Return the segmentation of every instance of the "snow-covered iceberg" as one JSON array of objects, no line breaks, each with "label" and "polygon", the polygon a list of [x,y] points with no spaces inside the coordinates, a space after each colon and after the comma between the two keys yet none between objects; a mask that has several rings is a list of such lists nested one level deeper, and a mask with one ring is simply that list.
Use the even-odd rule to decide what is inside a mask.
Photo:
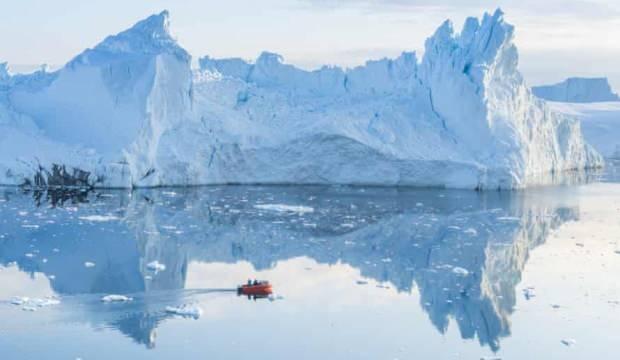
[{"label": "snow-covered iceberg", "polygon": [[569,78],[564,81],[557,84],[532,87],[532,92],[538,97],[546,100],[558,102],[581,103],[603,102],[620,101],[620,97],[612,90],[607,78]]},{"label": "snow-covered iceberg", "polygon": [[44,69],[30,75],[11,75],[6,66],[0,67],[0,184],[49,186],[85,185],[103,187],[132,187],[229,183],[321,183],[438,186],[478,189],[521,188],[558,179],[563,171],[601,166],[601,157],[584,142],[578,121],[552,112],[544,103],[533,96],[517,70],[518,56],[513,41],[513,27],[505,22],[501,10],[480,20],[470,17],[459,35],[447,20],[426,43],[425,56],[419,61],[415,53],[404,53],[398,58],[367,62],[364,66],[348,69],[327,66],[315,71],[305,71],[287,64],[276,54],[264,53],[253,63],[237,59],[200,58],[200,69],[192,70],[190,55],[169,35],[167,11],[157,14],[83,52],[58,71],[50,73]]}]

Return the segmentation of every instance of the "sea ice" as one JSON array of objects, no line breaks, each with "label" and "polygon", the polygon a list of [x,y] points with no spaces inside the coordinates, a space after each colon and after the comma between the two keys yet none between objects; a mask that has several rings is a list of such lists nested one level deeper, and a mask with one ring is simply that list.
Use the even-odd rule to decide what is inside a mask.
[{"label": "sea ice", "polygon": [[110,294],[112,295],[107,295],[102,297],[100,301],[108,303],[113,302],[128,302],[133,301],[133,298],[124,295]]},{"label": "sea ice", "polygon": [[119,218],[115,216],[109,215],[90,215],[86,216],[81,216],[78,218],[85,221],[96,222],[106,222],[119,220]]},{"label": "sea ice", "polygon": [[310,213],[314,212],[314,208],[306,206],[293,205],[277,204],[258,204],[253,206],[258,209],[271,211],[278,212],[283,212],[304,213]]},{"label": "sea ice", "polygon": [[165,308],[165,312],[186,317],[190,317],[196,319],[200,318],[203,312],[203,311],[200,307],[193,305],[182,305],[178,307],[168,306]]},{"label": "sea ice", "polygon": [[157,272],[166,270],[166,266],[156,260],[147,264],[147,269]]}]

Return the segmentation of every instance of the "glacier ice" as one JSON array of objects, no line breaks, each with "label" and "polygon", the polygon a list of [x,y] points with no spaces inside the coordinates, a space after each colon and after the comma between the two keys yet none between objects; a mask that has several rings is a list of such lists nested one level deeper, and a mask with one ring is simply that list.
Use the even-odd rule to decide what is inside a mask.
[{"label": "glacier ice", "polygon": [[583,131],[583,135],[587,142],[593,146],[603,157],[614,159],[620,159],[620,101],[612,102],[580,103],[548,102],[549,107],[555,111],[579,119]]},{"label": "glacier ice", "polygon": [[47,186],[143,187],[153,186],[243,183],[350,184],[432,186],[475,189],[510,189],[545,183],[557,179],[563,171],[601,166],[601,157],[582,139],[579,121],[551,111],[544,102],[534,97],[517,70],[518,56],[513,41],[513,27],[505,22],[499,9],[493,14],[485,14],[481,21],[470,17],[458,35],[448,20],[427,41],[423,59],[407,52],[395,59],[375,60],[349,70],[328,66],[309,72],[285,63],[280,55],[264,52],[254,63],[238,59],[199,58],[200,69],[191,69],[191,57],[170,35],[167,11],[157,14],[83,52],[57,71],[42,70],[26,75],[12,75],[4,64],[0,66],[0,184]]},{"label": "glacier ice", "polygon": [[606,102],[615,101],[620,101],[620,97],[613,92],[607,78],[569,78],[557,84],[532,87],[532,92],[538,97],[546,100],[559,102],[580,103]]}]

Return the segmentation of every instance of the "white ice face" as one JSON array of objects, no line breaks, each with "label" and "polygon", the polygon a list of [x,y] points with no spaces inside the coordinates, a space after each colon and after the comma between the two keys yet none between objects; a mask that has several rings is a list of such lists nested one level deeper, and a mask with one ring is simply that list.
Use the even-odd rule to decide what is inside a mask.
[{"label": "white ice face", "polygon": [[459,188],[519,188],[555,180],[563,170],[601,166],[602,158],[583,141],[578,121],[550,111],[544,103],[533,96],[517,70],[518,56],[513,42],[513,27],[504,22],[501,10],[491,15],[467,20],[461,34],[455,34],[449,21],[443,24],[426,43],[425,56],[419,61],[414,53],[404,53],[398,58],[367,62],[365,66],[349,69],[326,67],[310,72],[285,64],[279,55],[265,52],[253,64],[239,59],[200,58],[201,69],[191,72],[189,55],[168,33],[168,12],[152,16],[82,53],[58,71],[15,76],[0,70],[0,183],[11,184],[116,186],[121,187],[231,183],[319,183],[441,186]]}]

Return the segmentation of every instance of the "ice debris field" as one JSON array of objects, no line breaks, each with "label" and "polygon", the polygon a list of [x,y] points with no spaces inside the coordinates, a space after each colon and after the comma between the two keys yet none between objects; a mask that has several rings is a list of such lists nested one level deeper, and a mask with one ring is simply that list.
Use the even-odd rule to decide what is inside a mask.
[{"label": "ice debris field", "polygon": [[[396,58],[368,61],[365,65],[349,69],[326,66],[314,71],[305,71],[285,63],[280,55],[264,52],[253,63],[238,59],[199,58],[200,68],[192,69],[190,56],[169,33],[169,12],[157,14],[81,53],[59,70],[50,73],[46,68],[31,74],[11,74],[6,64],[0,65],[0,184],[51,187],[55,186],[138,187],[241,183],[280,184],[352,184],[425,186],[473,189],[514,189],[555,181],[568,171],[602,166],[604,158],[585,141],[577,118],[555,111],[542,100],[534,96],[518,70],[518,52],[513,42],[514,28],[504,20],[502,11],[466,20],[462,31],[456,34],[450,21],[445,21],[426,42],[424,56],[406,52]],[[113,219],[93,218],[86,221],[107,221]]]}]

